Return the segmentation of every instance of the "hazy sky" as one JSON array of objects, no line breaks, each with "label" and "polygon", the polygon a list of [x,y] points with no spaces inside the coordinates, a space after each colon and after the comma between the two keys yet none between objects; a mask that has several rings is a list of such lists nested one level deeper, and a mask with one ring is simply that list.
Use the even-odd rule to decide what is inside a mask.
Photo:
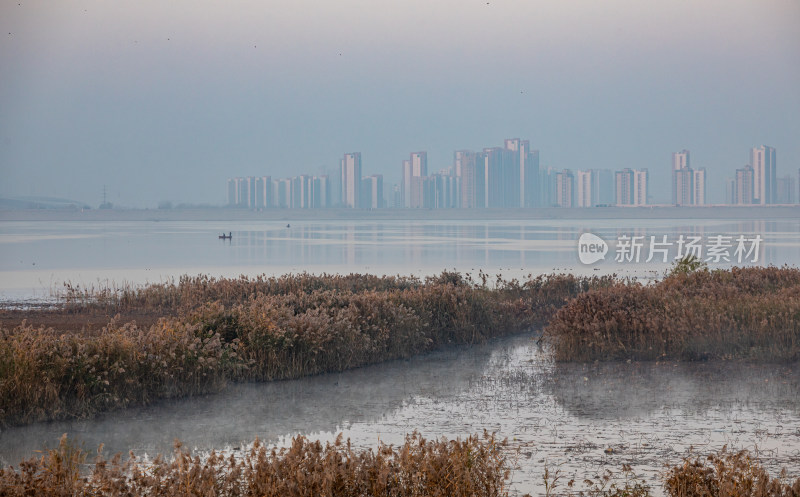
[{"label": "hazy sky", "polygon": [[105,184],[112,203],[151,208],[161,201],[223,204],[226,199],[225,180],[232,176],[264,174],[281,177],[336,167],[343,152],[362,151],[363,174],[384,173],[388,182],[399,181],[401,162],[411,151],[428,150],[430,172],[450,166],[453,150],[499,146],[506,137],[524,137],[540,150],[542,165],[560,168],[651,168],[651,188],[657,200],[668,200],[671,152],[689,148],[694,167],[707,166],[710,199],[721,200],[722,180],[749,161],[749,148],[761,143],[777,147],[778,173],[796,176],[800,167],[800,0],[575,0],[529,1],[489,0],[322,1],[170,0],[37,2],[0,0],[0,196],[44,195],[70,198],[98,205]]}]

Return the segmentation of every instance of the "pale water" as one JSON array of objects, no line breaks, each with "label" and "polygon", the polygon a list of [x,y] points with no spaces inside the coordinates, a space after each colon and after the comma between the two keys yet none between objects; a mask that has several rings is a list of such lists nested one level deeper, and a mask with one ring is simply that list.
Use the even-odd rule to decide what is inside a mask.
[{"label": "pale water", "polygon": [[[552,272],[568,272],[582,274],[614,273],[647,277],[660,274],[669,266],[677,248],[673,247],[666,264],[660,256],[646,263],[648,246],[643,246],[640,261],[615,262],[614,247],[619,236],[667,237],[674,246],[681,235],[699,235],[706,243],[713,235],[762,237],[756,264],[800,265],[800,220],[785,219],[769,221],[679,220],[383,221],[291,221],[288,228],[285,221],[191,222],[180,221],[66,222],[24,222],[0,221],[0,298],[7,300],[36,297],[47,298],[65,282],[98,287],[166,281],[184,274],[206,274],[230,277],[261,274],[276,275],[292,272],[331,273],[365,272],[375,274],[431,275],[446,269],[474,274],[481,270],[493,276],[499,273],[508,278]],[[597,234],[612,245],[605,260],[590,266],[578,262],[577,239],[585,230]],[[735,263],[732,248],[730,261],[711,265],[721,268]],[[232,232],[232,240],[218,240],[218,234]]]}]

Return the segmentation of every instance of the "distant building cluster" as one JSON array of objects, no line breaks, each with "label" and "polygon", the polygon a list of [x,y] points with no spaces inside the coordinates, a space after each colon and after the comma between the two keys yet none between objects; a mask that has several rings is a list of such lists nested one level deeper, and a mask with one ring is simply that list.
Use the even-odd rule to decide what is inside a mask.
[{"label": "distant building cluster", "polygon": [[[762,146],[751,148],[750,155],[750,163],[741,168],[736,169],[733,177],[726,179],[725,190],[725,202],[731,204],[742,205],[793,204],[797,202],[798,196],[797,186],[798,182],[790,174],[778,178],[777,169],[776,149],[762,144]],[[800,178],[800,170],[798,170],[798,178]]]},{"label": "distant building cluster", "polygon": [[319,176],[301,175],[293,178],[279,179],[273,179],[269,176],[228,178],[228,202],[229,206],[259,210],[267,208],[315,208],[330,207],[331,183],[327,175]]},{"label": "distant building cluster", "polygon": [[[532,150],[529,140],[505,139],[503,147],[485,148],[481,151],[461,150],[454,152],[452,165],[429,174],[427,151],[412,152],[401,164],[401,182],[395,185],[384,185],[383,174],[363,176],[361,153],[346,153],[340,161],[338,172],[316,176],[304,174],[291,178],[273,179],[269,176],[228,178],[228,206],[258,210],[272,208],[289,208],[300,209],[338,207],[365,209],[396,208],[436,209],[475,208],[590,207],[651,205],[648,168],[619,170],[593,169],[578,170],[575,175],[570,169],[540,168],[539,150]],[[726,203],[740,205],[794,203],[796,189],[794,177],[776,177],[776,157],[774,147],[761,146],[751,149],[751,162],[726,181]],[[706,168],[692,168],[689,150],[683,150],[672,154],[672,206],[698,206],[707,204]]]},{"label": "distant building cluster", "polygon": [[705,168],[699,168],[695,169],[691,168],[690,153],[687,149],[673,154],[672,166],[672,204],[679,206],[694,206],[706,204],[706,172]]}]

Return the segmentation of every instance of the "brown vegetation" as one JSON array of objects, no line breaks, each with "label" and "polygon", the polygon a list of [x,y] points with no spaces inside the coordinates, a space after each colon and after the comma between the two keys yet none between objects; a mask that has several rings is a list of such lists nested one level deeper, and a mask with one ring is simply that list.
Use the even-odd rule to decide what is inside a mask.
[{"label": "brown vegetation", "polygon": [[649,285],[627,282],[621,282],[580,295],[559,310],[545,330],[545,337],[552,344],[555,360],[562,361],[623,360],[655,360],[664,359],[683,360],[738,359],[768,361],[797,361],[800,357],[800,270],[794,268],[752,267],[714,271],[674,272],[658,282]]},{"label": "brown vegetation", "polygon": [[793,482],[787,481],[784,474],[777,478],[772,478],[753,455],[747,451],[729,452],[724,447],[719,453],[701,457],[690,457],[668,471],[665,481],[665,489],[671,497],[692,497],[697,496],[712,497],[800,497],[800,477]]},{"label": "brown vegetation", "polygon": [[[178,282],[133,289],[88,292],[68,286],[63,304],[48,315],[91,316],[119,314],[98,331],[36,327],[27,323],[0,330],[0,425],[90,416],[99,411],[149,403],[162,398],[202,394],[216,391],[228,381],[256,381],[295,378],[306,375],[340,371],[373,363],[407,357],[451,344],[476,343],[541,325],[568,300],[589,289],[612,284],[612,278],[577,278],[565,275],[534,278],[524,283],[499,281],[493,288],[486,285],[485,276],[479,284],[456,273],[446,272],[423,281],[413,278],[360,275],[334,276],[289,275],[278,278],[233,279],[183,278]],[[125,321],[131,312],[149,312],[164,315],[150,326]]]},{"label": "brown vegetation", "polygon": [[406,437],[405,443],[397,448],[383,444],[376,450],[355,450],[340,437],[332,444],[323,445],[300,436],[294,438],[290,447],[283,449],[268,449],[257,441],[241,459],[213,453],[206,457],[192,456],[178,444],[171,461],[158,456],[152,463],[139,463],[133,456],[125,463],[118,455],[110,460],[98,456],[91,471],[82,470],[88,454],[71,446],[64,436],[58,447],[37,458],[23,462],[18,470],[11,468],[0,469],[0,495],[11,497],[34,495],[93,496],[221,496],[298,497],[337,496],[438,497],[453,496],[496,497],[508,495],[505,485],[510,473],[503,450],[504,442],[496,441],[493,435],[472,436],[464,440],[426,440],[416,433]]},{"label": "brown vegetation", "polygon": [[[87,464],[88,454],[73,445],[63,436],[58,447],[21,463],[18,468],[0,468],[0,495],[10,497],[34,495],[115,497],[140,495],[177,497],[190,496],[336,496],[340,497],[395,496],[509,496],[507,485],[510,477],[509,449],[505,441],[497,441],[494,435],[471,436],[464,440],[427,440],[415,433],[407,436],[404,444],[397,448],[382,444],[375,450],[355,450],[339,436],[333,444],[324,444],[298,435],[286,449],[267,448],[257,440],[250,449],[238,456],[212,453],[204,457],[193,456],[176,441],[173,458],[156,457],[152,462],[140,462],[132,455],[124,462],[119,454],[108,460],[102,456],[102,446],[92,464]],[[784,474],[774,479],[763,468],[757,458],[747,451],[729,452],[724,448],[717,453],[702,457],[688,457],[664,473],[664,489],[668,497],[800,497],[800,477],[791,482]],[[607,470],[582,482],[583,489],[573,480],[562,484],[560,474],[544,471],[545,494],[575,497],[650,497],[650,487],[624,464],[621,475]]]},{"label": "brown vegetation", "polygon": [[[408,357],[451,344],[475,343],[549,323],[544,335],[552,344],[556,361],[681,359],[742,359],[789,361],[800,359],[800,270],[770,267],[712,271],[676,272],[651,286],[612,278],[581,278],[563,275],[534,278],[524,282],[499,280],[490,288],[484,275],[479,283],[450,271],[427,279],[362,275],[290,275],[277,278],[216,279],[203,276],[135,289],[88,291],[68,286],[60,306],[31,313],[50,325],[62,317],[73,326],[46,327],[24,322],[0,328],[0,426],[46,420],[93,416],[96,412],[134,405],[143,405],[165,398],[217,392],[228,381],[261,381],[340,371],[382,361]],[[92,325],[77,331],[74,324],[84,318]]]}]

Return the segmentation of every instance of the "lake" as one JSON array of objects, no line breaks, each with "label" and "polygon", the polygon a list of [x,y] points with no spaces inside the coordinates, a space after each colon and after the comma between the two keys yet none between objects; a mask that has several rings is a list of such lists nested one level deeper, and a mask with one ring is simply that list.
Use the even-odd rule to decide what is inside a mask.
[{"label": "lake", "polygon": [[[800,477],[800,366],[709,363],[554,364],[527,334],[473,347],[446,350],[416,358],[293,381],[231,385],[221,394],[174,401],[105,414],[91,421],[45,423],[0,431],[0,465],[14,464],[46,445],[55,447],[62,432],[80,439],[90,451],[102,442],[108,454],[131,450],[147,457],[169,452],[176,437],[195,451],[242,451],[257,437],[271,444],[285,445],[297,433],[332,441],[340,431],[359,447],[374,447],[380,441],[398,445],[414,429],[429,437],[462,437],[487,430],[509,439],[518,468],[513,475],[513,489],[520,492],[541,492],[544,467],[576,480],[629,463],[654,485],[664,463],[676,463],[690,452],[714,451],[724,446],[757,450],[774,476],[783,467]],[[429,275],[448,269],[474,274],[479,271],[511,277],[554,272],[627,275],[644,278],[655,278],[669,268],[681,235],[699,237],[707,250],[713,236],[761,238],[760,245],[745,264],[800,265],[800,221],[793,219],[751,221],[661,220],[372,221],[368,220],[334,221],[254,221],[0,222],[0,294],[4,301],[48,300],[64,281],[95,287],[166,281],[186,273],[225,276],[309,272]],[[645,261],[649,247],[643,247],[642,260],[615,260],[622,236],[673,242],[668,261]],[[591,232],[609,243],[607,259],[589,265],[579,262],[577,241],[583,232]],[[710,262],[710,267],[728,267],[735,262]],[[231,241],[217,238],[223,232],[232,232]]]},{"label": "lake", "polygon": [[[800,219],[734,221],[728,220],[632,220],[594,219],[588,220],[372,221],[368,220],[332,221],[266,221],[0,221],[0,299],[48,298],[67,281],[84,286],[102,287],[165,281],[184,275],[206,274],[230,277],[261,274],[276,275],[292,272],[396,274],[426,276],[446,269],[475,274],[479,271],[509,278],[555,272],[615,274],[649,277],[662,274],[676,256],[679,237],[698,237],[707,248],[714,236],[728,236],[732,245],[736,236],[761,237],[756,264],[800,265]],[[588,266],[579,262],[577,241],[583,232],[592,232],[610,244],[607,259]],[[620,263],[615,260],[619,237],[644,237],[640,260],[624,258]],[[666,264],[660,254],[647,262],[650,237],[672,244]],[[712,268],[736,265],[734,245],[729,249],[729,261],[712,262]],[[232,240],[219,240],[218,234],[231,232]],[[752,262],[751,256],[738,265]]]}]

